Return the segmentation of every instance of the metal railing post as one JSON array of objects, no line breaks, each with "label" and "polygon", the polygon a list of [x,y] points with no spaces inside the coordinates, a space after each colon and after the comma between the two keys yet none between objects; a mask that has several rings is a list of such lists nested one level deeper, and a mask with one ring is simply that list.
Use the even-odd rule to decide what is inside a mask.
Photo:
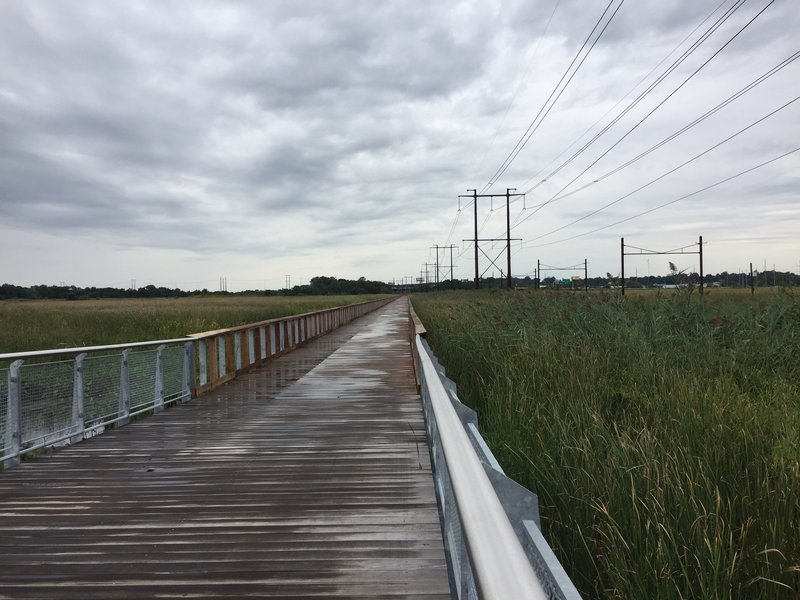
[{"label": "metal railing post", "polygon": [[226,340],[227,336],[223,335],[215,336],[216,350],[217,348],[218,373],[218,377],[222,377],[226,375],[227,371],[226,366],[227,362],[226,351]]},{"label": "metal railing post", "polygon": [[248,365],[253,365],[256,361],[256,343],[255,328],[247,329],[248,349]]},{"label": "metal railing post", "polygon": [[242,347],[242,339],[241,332],[237,332],[233,334],[234,352],[234,370],[238,371],[242,368],[243,364]]},{"label": "metal railing post", "polygon": [[20,461],[21,437],[21,384],[20,373],[24,360],[16,360],[10,365],[8,373],[7,405],[6,410],[6,432],[4,444],[10,455],[4,462],[4,467],[9,468],[18,465]]},{"label": "metal railing post", "polygon": [[164,360],[163,356],[166,345],[161,345],[157,347],[156,358],[155,382],[154,399],[154,412],[159,412],[163,411],[164,407],[165,392],[164,385]]},{"label": "metal railing post", "polygon": [[131,352],[130,347],[121,353],[120,389],[118,408],[118,419],[117,423],[121,426],[127,424],[130,420],[130,402],[131,398],[130,383],[129,356]]},{"label": "metal railing post", "polygon": [[205,339],[200,339],[198,346],[199,368],[199,382],[201,386],[208,383],[207,343]]},{"label": "metal railing post", "polygon": [[267,358],[267,326],[260,326],[260,359],[263,360]]},{"label": "metal railing post", "polygon": [[69,440],[70,443],[75,443],[82,440],[85,428],[84,413],[84,389],[83,364],[87,354],[81,353],[75,357],[74,370],[73,395],[72,422],[74,431],[72,436]]},{"label": "metal railing post", "polygon": [[184,402],[190,399],[192,395],[192,390],[194,387],[194,343],[190,341],[184,344],[183,359],[183,366],[182,377],[183,381],[182,392],[182,399]]}]

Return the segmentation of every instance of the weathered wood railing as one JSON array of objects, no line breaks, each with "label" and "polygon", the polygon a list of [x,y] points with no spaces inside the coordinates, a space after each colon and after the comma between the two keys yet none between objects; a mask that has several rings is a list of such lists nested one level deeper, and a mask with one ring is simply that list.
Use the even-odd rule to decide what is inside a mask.
[{"label": "weathered wood railing", "polygon": [[386,304],[395,298],[389,298],[264,321],[236,327],[193,334],[189,337],[197,342],[198,381],[193,394],[198,395],[225,383],[241,372],[294,349],[300,344],[320,336]]}]

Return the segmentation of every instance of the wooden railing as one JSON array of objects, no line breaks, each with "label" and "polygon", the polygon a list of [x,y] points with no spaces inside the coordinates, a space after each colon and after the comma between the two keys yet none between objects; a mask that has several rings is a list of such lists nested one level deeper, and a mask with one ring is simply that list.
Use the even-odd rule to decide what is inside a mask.
[{"label": "wooden railing", "polygon": [[197,382],[193,390],[193,398],[231,380],[239,373],[292,350],[302,343],[325,334],[396,299],[388,298],[297,315],[268,320],[236,327],[193,334],[188,336],[197,342]]}]

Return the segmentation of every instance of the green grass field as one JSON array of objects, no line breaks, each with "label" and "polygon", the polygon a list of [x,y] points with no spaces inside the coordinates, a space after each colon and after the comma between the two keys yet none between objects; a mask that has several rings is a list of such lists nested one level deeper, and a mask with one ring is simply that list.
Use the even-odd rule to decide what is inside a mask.
[{"label": "green grass field", "polygon": [[190,334],[349,304],[368,301],[382,296],[355,295],[351,296],[268,297],[248,296],[218,296],[158,299],[82,300],[78,301],[54,300],[12,300],[0,301],[0,353],[4,353],[177,338]]},{"label": "green grass field", "polygon": [[702,306],[696,293],[631,293],[626,299],[611,293],[569,293],[491,290],[418,295],[412,301],[428,330],[431,345],[459,387],[460,398],[479,412],[481,429],[508,474],[539,494],[544,532],[581,592],[588,598],[641,599],[795,599],[800,597],[800,295],[790,289],[766,294],[712,289]]}]

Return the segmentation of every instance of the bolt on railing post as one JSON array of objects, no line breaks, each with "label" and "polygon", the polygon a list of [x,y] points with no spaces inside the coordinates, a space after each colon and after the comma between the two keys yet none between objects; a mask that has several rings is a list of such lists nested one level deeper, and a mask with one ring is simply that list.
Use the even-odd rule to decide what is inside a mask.
[{"label": "bolt on railing post", "polygon": [[85,428],[84,411],[84,387],[83,364],[87,354],[81,353],[75,357],[74,372],[73,395],[72,420],[73,434],[69,441],[75,443],[82,440]]},{"label": "bolt on railing post", "polygon": [[182,378],[183,382],[182,391],[182,401],[184,402],[190,399],[192,395],[192,391],[194,387],[194,343],[190,341],[184,344],[183,361],[183,367]]},{"label": "bolt on railing post", "polygon": [[130,406],[131,400],[130,381],[129,358],[132,349],[126,348],[121,354],[120,389],[118,408],[118,425],[126,425],[130,420]]},{"label": "bolt on railing post", "polygon": [[20,377],[21,367],[25,360],[16,360],[10,365],[8,373],[7,403],[6,412],[6,427],[4,444],[10,455],[4,462],[4,468],[9,468],[20,463],[21,438],[22,434],[21,421],[21,382]]},{"label": "bolt on railing post", "polygon": [[157,348],[156,357],[155,383],[154,398],[154,412],[159,412],[163,411],[164,407],[165,392],[164,387],[164,359],[163,357],[166,346],[162,344]]}]

